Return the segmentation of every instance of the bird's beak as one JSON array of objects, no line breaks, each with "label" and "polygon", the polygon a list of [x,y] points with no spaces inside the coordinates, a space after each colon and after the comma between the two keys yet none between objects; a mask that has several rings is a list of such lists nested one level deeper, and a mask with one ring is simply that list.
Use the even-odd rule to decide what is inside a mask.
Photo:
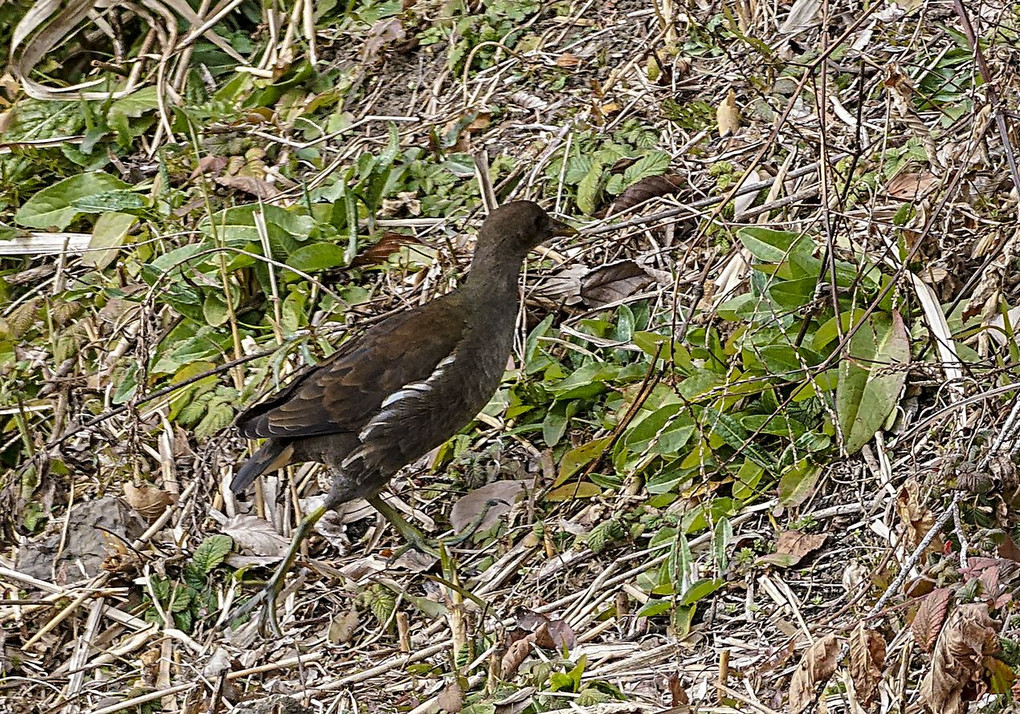
[{"label": "bird's beak", "polygon": [[563,222],[554,219],[551,221],[552,229],[552,236],[572,236],[578,234],[578,230]]}]

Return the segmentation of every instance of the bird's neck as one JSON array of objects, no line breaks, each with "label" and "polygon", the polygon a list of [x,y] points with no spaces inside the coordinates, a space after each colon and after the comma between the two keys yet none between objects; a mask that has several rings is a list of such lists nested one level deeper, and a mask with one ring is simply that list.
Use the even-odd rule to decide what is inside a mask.
[{"label": "bird's neck", "polygon": [[[500,250],[499,244],[483,243],[478,248],[472,260],[464,288],[465,292],[471,293],[472,302],[479,304],[493,303],[516,306],[518,295],[518,279],[524,256],[512,255]],[[512,309],[516,314],[516,307]]]}]

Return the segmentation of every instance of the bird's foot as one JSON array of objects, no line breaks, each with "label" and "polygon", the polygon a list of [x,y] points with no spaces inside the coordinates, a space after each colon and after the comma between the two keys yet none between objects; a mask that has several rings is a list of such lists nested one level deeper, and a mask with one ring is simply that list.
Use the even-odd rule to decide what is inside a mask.
[{"label": "bird's foot", "polygon": [[289,564],[286,568],[278,568],[270,579],[262,589],[229,617],[228,622],[232,625],[261,605],[261,611],[259,617],[259,633],[264,636],[282,637],[282,631],[279,625],[276,601],[283,588]]}]

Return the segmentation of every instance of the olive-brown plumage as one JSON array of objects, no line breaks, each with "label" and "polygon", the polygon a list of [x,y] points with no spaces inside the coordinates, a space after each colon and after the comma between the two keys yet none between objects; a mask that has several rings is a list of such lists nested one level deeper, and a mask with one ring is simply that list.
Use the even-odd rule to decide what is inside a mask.
[{"label": "olive-brown plumage", "polygon": [[495,209],[483,223],[466,283],[455,291],[378,323],[358,338],[343,343],[338,351],[275,395],[244,412],[236,422],[243,436],[268,440],[240,469],[230,485],[239,494],[260,475],[296,462],[317,461],[330,467],[333,479],[331,491],[323,507],[308,515],[296,534],[292,552],[271,583],[274,597],[301,539],[324,512],[361,496],[383,511],[382,502],[374,497],[398,470],[447,440],[473,419],[495,393],[510,353],[519,304],[518,273],[528,251],[553,236],[573,233],[570,227],[549,217],[537,204],[520,200]]}]

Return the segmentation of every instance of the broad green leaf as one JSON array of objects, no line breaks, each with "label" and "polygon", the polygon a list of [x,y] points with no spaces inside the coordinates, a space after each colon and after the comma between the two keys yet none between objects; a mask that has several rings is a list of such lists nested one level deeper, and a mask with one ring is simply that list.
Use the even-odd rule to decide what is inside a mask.
[{"label": "broad green leaf", "polygon": [[581,469],[602,455],[612,440],[612,436],[607,436],[575,447],[566,453],[561,460],[559,474],[553,486],[558,486],[574,475]]},{"label": "broad green leaf", "polygon": [[74,206],[75,202],[111,191],[120,191],[128,189],[129,185],[117,178],[102,172],[93,172],[70,177],[37,192],[22,205],[14,217],[18,224],[31,228],[64,230],[83,212]]},{"label": "broad green leaf", "polygon": [[901,316],[895,311],[891,317],[884,313],[875,313],[859,328],[850,341],[848,352],[841,360],[839,366],[839,381],[836,392],[836,411],[848,454],[855,454],[872,438],[895,407],[906,378],[906,368],[910,359],[909,338]]},{"label": "broad green leaf", "polygon": [[562,405],[554,405],[548,412],[542,424],[543,437],[547,445],[551,447],[555,446],[562,437],[566,430],[569,420]]},{"label": "broad green leaf", "polygon": [[821,467],[814,464],[807,459],[803,459],[784,471],[780,478],[778,489],[779,503],[786,507],[794,507],[804,502],[812,493],[821,472]]},{"label": "broad green leaf", "polygon": [[594,484],[589,482],[582,482],[580,483],[569,483],[552,490],[546,494],[545,499],[549,501],[564,501],[571,500],[575,498],[589,498],[601,495],[602,492],[600,488]]},{"label": "broad green leaf", "polygon": [[126,238],[137,220],[134,216],[122,213],[113,212],[100,215],[93,229],[93,234],[89,246],[89,250],[82,255],[82,262],[102,271],[116,259],[119,247],[124,244]]},{"label": "broad green leaf", "polygon": [[807,304],[813,296],[818,280],[814,277],[807,277],[795,280],[783,281],[773,284],[769,289],[769,294],[776,303],[786,309],[793,310]]},{"label": "broad green leaf", "polygon": [[140,210],[146,206],[146,200],[136,192],[129,190],[115,190],[90,195],[71,200],[71,207],[81,213],[100,213],[118,211]]},{"label": "broad green leaf", "polygon": [[741,228],[737,233],[737,237],[748,251],[761,262],[768,263],[779,263],[788,257],[795,244],[802,238],[798,233],[774,230],[761,227],[753,226]]},{"label": "broad green leaf", "polygon": [[312,273],[331,268],[343,266],[347,264],[345,249],[333,243],[312,243],[302,246],[293,252],[287,259],[287,265],[304,272]]},{"label": "broad green leaf", "polygon": [[678,605],[684,607],[692,605],[710,595],[718,590],[725,584],[725,580],[719,578],[714,579],[701,579],[694,582],[682,593]]}]

